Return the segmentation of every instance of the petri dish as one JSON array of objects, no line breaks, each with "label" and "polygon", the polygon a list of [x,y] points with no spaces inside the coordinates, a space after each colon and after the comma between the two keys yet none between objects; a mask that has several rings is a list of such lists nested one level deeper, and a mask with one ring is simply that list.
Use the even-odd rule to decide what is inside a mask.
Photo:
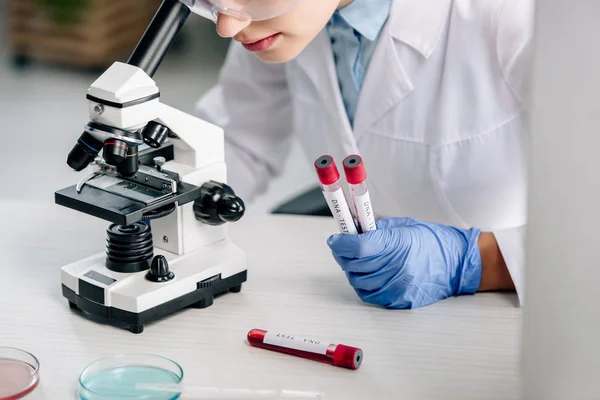
[{"label": "petri dish", "polygon": [[183,375],[183,370],[176,362],[160,356],[147,354],[121,354],[94,361],[83,369],[79,377],[78,388],[78,395],[81,400],[173,400],[178,399],[181,395]]},{"label": "petri dish", "polygon": [[10,347],[0,347],[0,400],[14,400],[22,398],[29,394],[36,389],[39,383],[39,362],[37,358],[28,352],[18,349]]}]

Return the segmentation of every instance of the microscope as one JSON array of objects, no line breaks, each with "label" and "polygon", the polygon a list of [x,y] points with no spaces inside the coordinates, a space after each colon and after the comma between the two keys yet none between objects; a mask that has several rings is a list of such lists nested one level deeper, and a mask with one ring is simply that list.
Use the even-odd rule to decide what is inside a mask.
[{"label": "microscope", "polygon": [[204,308],[212,305],[214,297],[229,292],[239,292],[247,277],[245,254],[228,239],[227,224],[241,219],[245,211],[245,204],[226,183],[226,167],[224,153],[224,133],[222,129],[160,102],[160,92],[152,78],[191,12],[189,6],[178,0],[164,0],[127,63],[116,62],[90,86],[87,97],[90,120],[67,159],[68,166],[79,172],[91,168],[91,172],[77,184],[55,192],[55,204],[108,221],[103,252],[63,267],[61,272],[62,292],[71,307],[106,321],[127,326],[132,333],[141,334],[146,324],[187,308]]}]

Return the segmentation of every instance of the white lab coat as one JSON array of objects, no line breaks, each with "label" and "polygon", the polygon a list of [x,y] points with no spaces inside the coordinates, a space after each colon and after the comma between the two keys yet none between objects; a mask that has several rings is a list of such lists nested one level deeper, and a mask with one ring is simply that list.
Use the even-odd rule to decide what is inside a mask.
[{"label": "white lab coat", "polygon": [[296,134],[310,161],[324,154],[331,154],[339,162],[350,153],[359,153],[365,162],[374,210],[381,216],[406,216],[466,228],[474,226],[495,234],[521,300],[523,296],[524,230],[526,223],[526,139],[524,106],[533,31],[534,0],[394,0],[388,22],[383,30],[369,66],[359,102],[353,130],[349,123],[339,89],[329,38],[325,30],[294,60],[285,64],[265,64],[236,44],[232,45],[217,85],[198,102],[198,116],[225,127],[230,182],[241,195],[251,199],[266,188],[270,179],[279,173],[290,148],[290,139]]}]

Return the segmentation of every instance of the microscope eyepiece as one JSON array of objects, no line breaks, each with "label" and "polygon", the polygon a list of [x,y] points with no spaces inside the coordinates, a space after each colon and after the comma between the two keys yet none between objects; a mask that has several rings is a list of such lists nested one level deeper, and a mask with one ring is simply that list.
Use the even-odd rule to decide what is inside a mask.
[{"label": "microscope eyepiece", "polygon": [[103,157],[106,162],[111,165],[117,166],[126,160],[128,151],[128,147],[127,143],[123,141],[118,139],[110,138],[105,141],[103,151]]},{"label": "microscope eyepiece", "polygon": [[142,133],[145,143],[154,148],[158,148],[164,143],[168,136],[169,132],[169,128],[156,122],[150,121],[143,130]]},{"label": "microscope eyepiece", "polygon": [[79,172],[88,167],[89,165],[98,155],[103,146],[103,143],[92,136],[91,134],[84,132],[80,137],[68,156],[67,163],[72,169]]}]

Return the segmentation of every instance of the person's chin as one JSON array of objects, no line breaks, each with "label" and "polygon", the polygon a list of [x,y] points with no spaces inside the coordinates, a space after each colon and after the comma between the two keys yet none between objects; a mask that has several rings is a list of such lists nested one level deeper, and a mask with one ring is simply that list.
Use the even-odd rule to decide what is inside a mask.
[{"label": "person's chin", "polygon": [[261,52],[254,53],[262,61],[266,63],[286,63],[296,58],[300,53],[302,49],[298,50],[290,46],[286,46],[279,43],[271,49]]}]

